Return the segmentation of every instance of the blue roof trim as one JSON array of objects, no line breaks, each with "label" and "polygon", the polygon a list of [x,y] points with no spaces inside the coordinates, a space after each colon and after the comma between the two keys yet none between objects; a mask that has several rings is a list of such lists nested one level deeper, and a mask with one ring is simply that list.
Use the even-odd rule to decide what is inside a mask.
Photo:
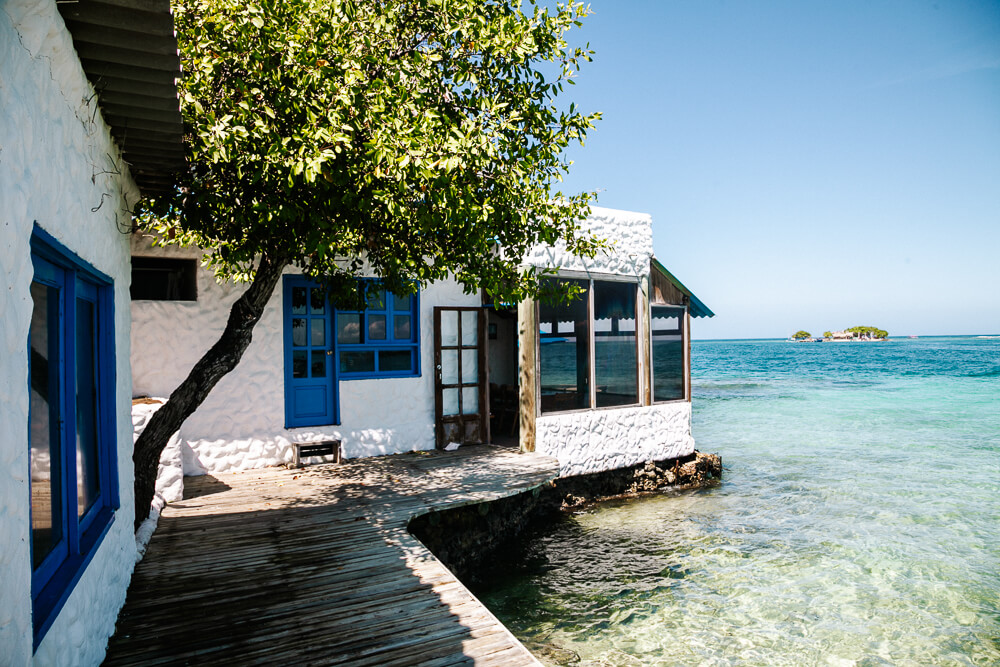
[{"label": "blue roof trim", "polygon": [[651,268],[656,270],[663,274],[675,287],[689,298],[688,310],[692,317],[714,317],[715,313],[687,288],[654,257],[651,257]]}]

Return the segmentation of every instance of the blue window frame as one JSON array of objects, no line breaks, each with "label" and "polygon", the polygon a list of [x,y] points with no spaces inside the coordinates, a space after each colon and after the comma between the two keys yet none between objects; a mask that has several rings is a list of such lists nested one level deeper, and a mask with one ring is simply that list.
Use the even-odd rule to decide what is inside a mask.
[{"label": "blue window frame", "polygon": [[37,226],[31,240],[34,275],[30,289],[33,305],[28,344],[30,395],[28,429],[30,464],[32,595],[34,642],[36,649],[108,530],[119,507],[116,440],[113,287],[111,279],[75,255]]},{"label": "blue window frame", "polygon": [[419,343],[419,296],[398,297],[382,289],[368,295],[366,309],[350,311],[337,309],[328,302],[323,287],[301,275],[287,275],[283,285],[285,413],[286,428],[339,424],[339,380],[371,378],[415,377],[420,375]]},{"label": "blue window frame", "polygon": [[336,350],[339,377],[344,380],[355,379],[399,377],[413,377],[420,376],[418,302],[418,294],[402,297],[398,297],[382,288],[373,292],[369,290],[366,309],[361,311],[336,310]]}]

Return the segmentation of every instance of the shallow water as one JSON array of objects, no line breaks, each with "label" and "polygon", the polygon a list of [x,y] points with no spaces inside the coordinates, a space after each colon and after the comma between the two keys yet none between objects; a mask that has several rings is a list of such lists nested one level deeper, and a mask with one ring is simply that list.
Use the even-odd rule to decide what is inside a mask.
[{"label": "shallow water", "polygon": [[538,531],[493,568],[494,577],[476,593],[547,664],[617,665],[1000,665],[1000,339],[957,337],[866,343],[789,343],[782,341],[720,341],[693,343],[694,431],[699,449],[722,454],[726,473],[719,487],[670,496],[604,503]]}]

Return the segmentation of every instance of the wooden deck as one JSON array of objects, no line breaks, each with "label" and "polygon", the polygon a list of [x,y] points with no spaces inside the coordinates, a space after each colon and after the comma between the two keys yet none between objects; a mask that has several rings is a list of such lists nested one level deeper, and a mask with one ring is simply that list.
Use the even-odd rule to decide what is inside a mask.
[{"label": "wooden deck", "polygon": [[539,665],[533,656],[405,527],[412,517],[431,511],[512,495],[543,485],[557,476],[556,460],[488,446],[474,446],[451,452],[420,453],[355,460],[342,465],[318,465],[296,471],[279,468],[186,479],[185,499],[166,507],[143,561],[137,567],[106,658],[105,665],[460,665]]}]

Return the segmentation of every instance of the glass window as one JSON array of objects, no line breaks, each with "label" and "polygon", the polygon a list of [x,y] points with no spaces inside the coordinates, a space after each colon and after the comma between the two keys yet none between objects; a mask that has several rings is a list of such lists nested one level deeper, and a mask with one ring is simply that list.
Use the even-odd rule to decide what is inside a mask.
[{"label": "glass window", "polygon": [[337,342],[343,344],[360,344],[362,341],[360,323],[361,315],[358,313],[346,313],[338,312],[336,317],[338,327]]},{"label": "glass window", "polygon": [[583,293],[575,296],[567,303],[549,304],[541,303],[539,307],[539,328],[540,332],[539,369],[541,393],[541,409],[542,413],[590,407],[590,389],[589,384],[590,368],[589,331],[590,322],[587,292],[590,282],[579,280],[560,280],[563,284],[576,285],[584,289]]},{"label": "glass window", "polygon": [[366,286],[365,311],[346,313],[337,310],[338,328],[338,349],[340,377],[345,380],[378,377],[401,377],[419,375],[417,361],[419,351],[418,332],[414,324],[417,317],[418,300],[416,296],[398,297],[383,289],[371,289]]},{"label": "glass window", "polygon": [[341,373],[371,373],[375,371],[375,352],[363,350],[343,350],[340,355],[341,362],[340,368]]},{"label": "glass window", "polygon": [[411,317],[409,314],[403,315],[396,314],[394,317],[394,339],[399,340],[411,340],[411,330],[410,325]]},{"label": "glass window", "polygon": [[32,551],[33,566],[36,570],[62,540],[61,489],[61,468],[57,463],[62,459],[59,426],[61,415],[60,349],[59,304],[62,291],[55,287],[33,282],[30,288],[34,306],[30,330],[30,374],[31,380],[30,413]]},{"label": "glass window", "polygon": [[401,371],[413,371],[412,351],[408,350],[383,350],[379,352],[379,369],[386,372]]},{"label": "glass window", "polygon": [[76,320],[76,414],[77,418],[76,447],[78,517],[82,518],[97,500],[100,492],[99,467],[97,372],[95,362],[97,358],[95,304],[78,298]]},{"label": "glass window", "polygon": [[683,326],[685,315],[685,308],[670,306],[651,306],[651,352],[653,401],[679,400],[685,398],[685,374]]},{"label": "glass window", "polygon": [[197,301],[197,260],[156,257],[142,257],[136,256],[131,259],[132,276],[130,288],[130,295],[133,300]]},{"label": "glass window", "polygon": [[636,327],[636,283],[594,281],[594,364],[597,407],[605,407],[638,404],[638,377]]},{"label": "glass window", "polygon": [[30,288],[33,309],[28,334],[28,382],[30,389],[28,431],[31,526],[32,597],[35,645],[50,627],[55,610],[70,593],[91,553],[97,548],[117,508],[117,453],[114,384],[106,370],[115,366],[112,308],[113,287],[110,279],[94,269],[38,227],[31,240],[34,275]]}]

